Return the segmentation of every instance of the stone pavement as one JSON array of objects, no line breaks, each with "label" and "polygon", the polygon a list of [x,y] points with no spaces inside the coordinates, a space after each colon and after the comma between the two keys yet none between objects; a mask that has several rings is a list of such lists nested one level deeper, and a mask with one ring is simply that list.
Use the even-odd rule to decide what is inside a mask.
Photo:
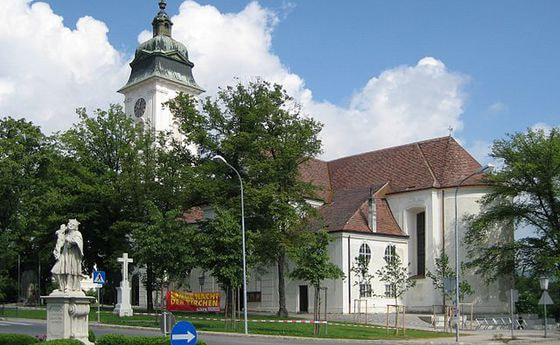
[{"label": "stone pavement", "polygon": [[[544,330],[514,330],[514,340],[511,339],[511,331],[508,329],[500,329],[496,330],[491,330],[461,331],[460,335],[459,344],[548,344],[560,345],[560,329],[549,329],[548,334],[548,338],[544,338]],[[328,322],[351,322],[384,326],[386,322],[385,313],[373,313],[367,315],[367,321],[365,314],[358,315],[352,314],[328,314]],[[412,314],[405,314],[406,328],[429,330],[434,330],[429,321],[432,315]],[[451,344],[457,345],[454,336],[450,338],[427,339],[419,339],[396,342],[392,342],[392,344],[436,344],[440,345]],[[298,316],[313,319],[313,314],[298,314]],[[372,344],[383,344],[386,342],[380,341],[372,341]],[[394,324],[394,314],[390,320],[390,324]],[[441,328],[436,331],[442,331]]]},{"label": "stone pavement", "polygon": [[[371,313],[369,314],[328,314],[327,317],[329,322],[349,322],[384,326],[386,323],[386,313]],[[415,314],[405,314],[405,319],[407,328],[410,328],[426,330],[433,330],[433,328],[429,322],[431,315]],[[297,314],[298,317],[309,319],[313,319],[313,314]],[[389,320],[390,324],[394,324],[394,314],[392,314]],[[401,322],[401,318],[399,318],[399,323]]]}]

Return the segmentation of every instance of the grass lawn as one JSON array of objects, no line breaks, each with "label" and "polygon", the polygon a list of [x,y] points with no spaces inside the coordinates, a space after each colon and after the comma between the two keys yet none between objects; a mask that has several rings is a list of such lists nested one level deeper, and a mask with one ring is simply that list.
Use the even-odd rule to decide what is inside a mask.
[{"label": "grass lawn", "polygon": [[[398,337],[391,332],[387,335],[384,327],[373,328],[355,327],[348,323],[348,326],[338,325],[327,325],[327,334],[325,334],[325,325],[321,325],[319,338],[362,339],[403,339],[449,337],[453,334],[447,333],[408,329],[404,337],[401,331]],[[210,313],[174,313],[176,320],[189,320],[200,331],[235,332],[241,333],[243,331],[242,322],[233,324],[222,321],[200,320],[196,318],[218,318],[223,319],[223,315]],[[249,323],[249,333],[258,334],[311,337],[313,336],[313,325],[309,324],[277,323]],[[156,316],[142,315],[120,318],[109,311],[101,311],[101,323],[106,324],[137,326],[159,328],[159,322]],[[0,316],[36,319],[46,319],[46,310],[12,310],[6,309],[2,314],[0,310]],[[257,314],[249,316],[249,319],[280,319],[275,316]],[[97,319],[96,309],[92,308],[89,318],[94,323]]]}]

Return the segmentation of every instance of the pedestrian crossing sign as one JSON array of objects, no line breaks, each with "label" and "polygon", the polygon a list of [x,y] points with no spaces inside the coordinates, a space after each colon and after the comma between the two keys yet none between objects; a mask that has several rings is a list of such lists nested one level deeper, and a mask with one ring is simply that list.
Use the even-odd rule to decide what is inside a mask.
[{"label": "pedestrian crossing sign", "polygon": [[106,278],[106,276],[104,271],[94,271],[93,274],[93,283],[100,284],[105,284],[106,282],[105,276]]}]

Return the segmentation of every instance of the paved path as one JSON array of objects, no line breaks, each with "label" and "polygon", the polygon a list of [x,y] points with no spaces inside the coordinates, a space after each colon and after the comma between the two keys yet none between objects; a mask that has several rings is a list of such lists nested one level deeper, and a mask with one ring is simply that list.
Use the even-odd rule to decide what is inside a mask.
[{"label": "paved path", "polygon": [[[445,345],[457,345],[453,338],[448,338],[428,340],[390,341],[376,341],[311,339],[288,337],[260,336],[246,336],[239,334],[230,334],[201,332],[199,338],[205,341],[210,345],[281,345],[285,344],[302,345],[316,344],[321,345],[337,345],[341,344],[368,345],[376,344],[381,345],[422,344]],[[0,333],[16,333],[32,335],[41,335],[46,333],[46,322],[43,320],[11,319],[0,320]],[[556,345],[560,344],[560,331],[549,331],[550,339],[542,339],[542,332],[530,331],[519,332],[516,336],[521,339],[512,341],[507,344],[531,344]],[[91,322],[90,327],[97,335],[110,334],[120,334],[154,336],[160,335],[158,331],[143,328],[119,327],[104,325],[97,325]],[[475,344],[504,345],[504,341],[493,340],[497,331],[487,331],[476,335],[462,336],[459,344],[468,345]],[[500,331],[505,340],[510,333]]]}]

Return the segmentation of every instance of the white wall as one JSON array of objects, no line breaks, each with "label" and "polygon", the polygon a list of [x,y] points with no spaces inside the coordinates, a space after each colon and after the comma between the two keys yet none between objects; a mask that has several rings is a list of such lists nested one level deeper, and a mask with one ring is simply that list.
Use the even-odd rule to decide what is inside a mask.
[{"label": "white wall", "polygon": [[[411,263],[409,270],[411,276],[416,274],[414,266],[416,253],[415,214],[424,209],[426,213],[426,271],[435,272],[435,258],[440,255],[443,243],[453,268],[455,263],[454,246],[454,189],[434,190],[436,189],[389,195],[388,200],[396,220],[410,238],[345,232],[331,234],[334,240],[330,245],[331,261],[340,267],[345,275],[346,279],[324,281],[323,286],[328,288],[328,313],[345,313],[354,312],[354,299],[360,299],[356,275],[350,271],[363,243],[368,244],[371,250],[370,273],[376,275],[372,281],[373,295],[384,295],[386,285],[377,278],[376,271],[384,265],[384,253],[387,245],[395,245],[404,264]],[[487,285],[480,278],[470,273],[465,278],[472,285],[475,292],[474,296],[466,298],[467,302],[476,302],[475,311],[481,313],[502,313],[508,311],[507,292],[512,284],[507,278]],[[276,265],[249,272],[248,291],[261,291],[261,303],[248,303],[249,310],[257,311],[276,312],[278,308],[278,282]],[[404,297],[403,301],[409,311],[432,312],[432,305],[442,305],[442,295],[434,289],[431,279],[422,276],[415,278],[416,284]],[[483,188],[463,187],[458,194],[459,230],[461,241],[465,230],[465,225],[461,220],[465,215],[479,212],[478,200],[488,191]],[[300,312],[299,297],[299,285],[308,285],[309,313],[313,311],[313,289],[308,283],[291,279],[286,276],[286,297],[288,310],[292,313]],[[384,312],[386,304],[394,304],[394,298],[374,297],[366,298],[369,312]],[[218,291],[218,283],[207,273],[203,292]],[[193,270],[190,279],[191,291],[200,291],[198,280],[201,270]],[[460,256],[464,262],[467,254],[461,245]],[[293,264],[288,264],[288,271],[293,268]],[[504,235],[499,235],[497,239],[505,239]],[[222,307],[226,299],[222,296]]]},{"label": "white wall", "polygon": [[[449,257],[452,268],[454,269],[455,256],[454,251],[455,200],[454,196],[455,188],[440,190],[435,189],[389,195],[388,200],[395,217],[404,232],[410,236],[408,243],[408,249],[411,277],[416,275],[416,251],[415,214],[425,209],[426,215],[426,271],[435,272],[435,258],[439,256],[443,247]],[[469,302],[476,302],[475,311],[485,313],[507,311],[507,291],[511,287],[507,279],[487,285],[483,282],[481,278],[471,273],[466,275],[466,279],[473,287],[475,295],[465,299]],[[416,285],[407,295],[405,302],[409,310],[414,311],[431,312],[433,305],[440,305],[444,302],[441,294],[433,288],[432,280],[426,277],[416,276]],[[466,228],[462,220],[465,215],[479,213],[479,207],[478,200],[488,192],[487,188],[479,187],[461,187],[457,199],[459,225],[460,251],[460,261],[466,261],[467,254],[463,244],[463,238]]]},{"label": "white wall", "polygon": [[[486,284],[481,277],[476,275],[471,271],[466,274],[464,278],[469,282],[476,294],[465,298],[466,302],[475,302],[475,311],[482,313],[488,313],[509,312],[509,300],[508,296],[509,290],[513,286],[511,278],[504,277],[490,284]],[[458,206],[458,229],[460,245],[459,246],[459,255],[460,261],[468,261],[468,254],[463,242],[466,226],[464,219],[466,215],[479,213],[480,209],[480,205],[477,201],[488,192],[488,189],[479,187],[464,187],[459,190],[457,208]],[[454,241],[455,229],[455,202],[454,197],[455,189],[447,189],[445,192],[445,221],[446,235],[445,240],[446,252],[448,255],[451,263],[455,263]],[[496,229],[495,238],[498,241],[508,240],[508,233],[511,234],[512,228],[510,229]]]},{"label": "white wall", "polygon": [[[178,130],[178,126],[168,107],[162,107],[164,103],[175,97],[181,92],[195,96],[200,94],[200,90],[193,89],[179,84],[170,82],[162,78],[154,77],[121,91],[125,96],[124,105],[125,103],[124,112],[137,121],[141,121],[149,125],[157,131],[171,131],[175,139],[179,140],[183,139]],[[143,97],[146,101],[146,109],[144,115],[139,119],[134,114],[134,109],[136,101]],[[192,152],[196,152],[196,146],[189,146]]]},{"label": "white wall", "polygon": [[[407,243],[406,239],[402,238],[378,235],[353,233],[342,233],[339,240],[342,242],[344,261],[343,268],[346,278],[343,282],[343,295],[342,312],[347,313],[357,312],[358,303],[361,303],[361,311],[365,312],[365,305],[367,304],[368,312],[380,312],[384,311],[387,304],[394,304],[394,298],[374,296],[376,295],[385,295],[385,283],[379,280],[376,273],[378,269],[382,268],[385,264],[384,256],[387,246],[394,245],[403,262],[408,262]],[[359,278],[352,271],[356,257],[358,257],[360,248],[364,243],[370,247],[371,253],[371,259],[369,265],[369,273],[375,276],[371,282],[373,292],[371,297],[360,298]],[[365,302],[353,302],[358,299],[365,300]],[[350,254],[348,257],[348,245]],[[340,312],[339,308],[336,312]]]}]

